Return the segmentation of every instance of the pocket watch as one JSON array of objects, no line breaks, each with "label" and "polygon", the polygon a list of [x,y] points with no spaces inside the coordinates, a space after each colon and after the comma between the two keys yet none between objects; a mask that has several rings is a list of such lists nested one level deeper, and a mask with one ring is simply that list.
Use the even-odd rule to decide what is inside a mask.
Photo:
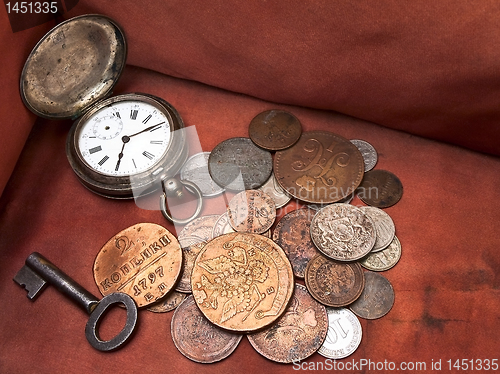
[{"label": "pocket watch", "polygon": [[183,121],[175,108],[163,99],[146,93],[131,93],[111,97],[112,90],[119,78],[125,65],[127,46],[124,33],[119,25],[108,17],[100,15],[84,15],[62,22],[46,34],[33,49],[24,66],[20,83],[21,96],[26,106],[38,116],[51,119],[75,119],[67,138],[66,152],[70,165],[83,185],[97,194],[112,198],[132,198],[137,190],[144,194],[152,192],[177,173],[187,159],[188,150]]}]

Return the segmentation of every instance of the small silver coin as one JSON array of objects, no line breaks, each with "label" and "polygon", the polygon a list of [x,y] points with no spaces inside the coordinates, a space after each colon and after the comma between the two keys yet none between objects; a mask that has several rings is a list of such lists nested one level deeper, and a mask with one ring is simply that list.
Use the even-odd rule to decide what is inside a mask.
[{"label": "small silver coin", "polygon": [[227,211],[225,213],[221,214],[214,224],[212,231],[212,239],[225,234],[235,232],[235,230],[231,227],[229,217]]},{"label": "small silver coin", "polygon": [[271,153],[258,147],[248,138],[239,137],[241,138],[230,138],[218,144],[211,152],[208,162],[208,166],[209,172],[213,180],[220,186],[232,191],[240,191],[244,190],[255,189],[261,186],[268,180],[271,175],[273,162]]},{"label": "small silver coin", "polygon": [[384,211],[382,209],[370,206],[364,206],[359,208],[367,215],[371,218],[375,226],[376,234],[376,240],[371,252],[376,252],[380,251],[389,246],[393,239],[395,234],[395,226],[390,216]]},{"label": "small silver coin", "polygon": [[395,235],[394,238],[390,245],[386,248],[378,252],[370,252],[367,256],[360,260],[360,264],[365,268],[372,271],[385,271],[390,269],[396,265],[399,260],[401,256],[402,252],[401,244]]},{"label": "small silver coin", "polygon": [[374,147],[369,143],[363,140],[353,139],[355,140],[350,140],[359,150],[363,157],[365,168],[365,172],[372,170],[376,164],[378,160],[378,155]]},{"label": "small silver coin", "polygon": [[196,184],[201,191],[204,197],[210,197],[218,195],[224,192],[224,188],[220,187],[211,177],[208,168],[208,160],[211,152],[202,152],[192,155],[186,162],[180,172],[181,180],[187,180]]},{"label": "small silver coin", "polygon": [[326,358],[335,359],[342,359],[352,354],[359,347],[362,337],[362,327],[357,317],[348,308],[333,308],[327,307],[328,321],[329,326],[326,338],[322,346],[319,348],[318,353]]},{"label": "small silver coin", "polygon": [[291,200],[291,196],[286,193],[276,180],[273,172],[270,178],[260,187],[257,189],[267,194],[272,198],[275,203],[276,209],[280,208],[287,204]]}]

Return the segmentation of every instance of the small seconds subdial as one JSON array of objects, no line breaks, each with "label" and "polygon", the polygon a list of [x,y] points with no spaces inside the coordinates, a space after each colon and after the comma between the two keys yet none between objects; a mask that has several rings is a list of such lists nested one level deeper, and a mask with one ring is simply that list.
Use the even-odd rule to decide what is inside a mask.
[{"label": "small seconds subdial", "polygon": [[113,176],[126,176],[141,173],[151,168],[160,160],[167,150],[171,137],[170,126],[168,118],[154,106],[145,102],[131,101],[116,102],[99,110],[88,119],[79,134],[79,150],[85,163],[102,174]]}]

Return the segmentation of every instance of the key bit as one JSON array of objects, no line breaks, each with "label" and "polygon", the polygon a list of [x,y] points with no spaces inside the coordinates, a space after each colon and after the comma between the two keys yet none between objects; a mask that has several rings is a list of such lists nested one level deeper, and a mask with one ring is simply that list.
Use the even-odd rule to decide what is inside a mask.
[{"label": "key bit", "polygon": [[[34,252],[26,259],[25,264],[18,272],[14,278],[14,281],[25,288],[28,292],[28,298],[33,301],[40,293],[48,283],[52,285],[71,299],[84,309],[90,316],[86,326],[85,333],[88,341],[95,348],[101,351],[110,351],[118,348],[128,341],[135,328],[137,320],[137,306],[133,300],[129,295],[122,293],[113,293],[106,296],[100,301],[93,295],[89,292],[45,258],[40,253]],[[108,341],[104,341],[99,338],[98,329],[100,319],[105,313],[108,308],[115,304],[123,304],[127,311],[127,319],[124,327],[115,337]]]}]

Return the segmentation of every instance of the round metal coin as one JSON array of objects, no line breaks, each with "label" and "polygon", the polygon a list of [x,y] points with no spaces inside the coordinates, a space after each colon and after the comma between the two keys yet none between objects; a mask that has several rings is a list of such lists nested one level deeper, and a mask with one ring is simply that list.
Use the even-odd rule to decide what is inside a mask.
[{"label": "round metal coin", "polygon": [[391,309],[394,303],[395,297],[394,291],[392,286],[388,279],[378,273],[367,271],[369,272],[365,272],[365,287],[361,295],[354,303],[350,305],[350,309],[359,317],[367,319],[377,319],[387,314]]},{"label": "round metal coin", "polygon": [[100,292],[104,296],[114,292],[121,292],[126,293],[133,298],[138,307],[145,307],[161,299],[172,289],[180,274],[182,261],[182,251],[176,238],[165,228],[159,225],[151,223],[139,223],[120,232],[111,238],[98,253],[94,263],[93,271],[95,280]]},{"label": "round metal coin", "polygon": [[397,203],[401,199],[403,192],[403,187],[399,178],[389,171],[376,169],[365,173],[363,180],[358,189],[357,195],[362,201],[368,205],[380,208],[387,208]]},{"label": "round metal coin", "polygon": [[349,309],[343,308],[327,308],[329,324],[327,336],[324,343],[318,351],[319,354],[327,358],[334,359],[342,359],[352,354],[359,346],[362,339],[362,330],[361,325],[358,319]]},{"label": "round metal coin", "polygon": [[208,162],[208,166],[211,177],[218,185],[232,191],[239,191],[258,188],[264,184],[270,176],[272,171],[272,158],[271,153],[258,147],[248,138],[241,138],[228,139],[218,144],[211,152]]},{"label": "round metal coin", "polygon": [[393,240],[389,246],[383,250],[375,253],[371,252],[364,258],[360,260],[360,264],[365,268],[369,270],[376,271],[384,271],[388,270],[396,265],[399,260],[401,256],[402,251],[400,242],[396,236],[394,236]]},{"label": "round metal coin", "polygon": [[174,344],[181,353],[190,360],[201,363],[211,363],[219,361],[229,356],[235,350],[242,338],[242,335],[235,334],[221,329],[211,323],[205,318],[196,305],[193,296],[189,295],[175,311],[171,323],[171,333]]},{"label": "round metal coin", "polygon": [[270,178],[260,187],[257,189],[267,194],[272,198],[275,203],[276,209],[280,208],[284,206],[291,200],[291,196],[288,195],[278,183],[275,177],[273,172]]},{"label": "round metal coin", "polygon": [[187,180],[196,184],[201,191],[204,197],[209,197],[218,195],[224,192],[224,188],[220,187],[210,176],[208,168],[208,160],[211,152],[203,152],[195,154],[188,159],[180,171],[181,180]]},{"label": "round metal coin", "polygon": [[276,362],[285,363],[298,362],[305,359],[315,353],[322,345],[326,337],[328,329],[328,319],[326,308],[311,297],[306,288],[302,285],[296,284],[294,294],[290,303],[285,312],[278,321],[268,328],[253,334],[247,335],[249,341],[256,351],[265,357]]},{"label": "round metal coin", "polygon": [[348,263],[335,261],[328,259],[321,255],[318,255],[310,261],[306,269],[305,276],[305,282],[309,291],[314,298],[325,305],[333,307],[342,307],[352,303],[360,296],[365,284],[362,267],[356,262]]},{"label": "round metal coin", "polygon": [[299,139],[302,132],[302,127],[300,121],[291,113],[281,110],[269,110],[261,113],[253,118],[249,126],[249,137],[255,144],[262,148],[273,151],[286,149],[296,143]]},{"label": "round metal coin", "polygon": [[376,233],[374,225],[371,219],[358,208],[348,204],[343,204],[336,203],[327,206],[318,211],[312,220],[310,230],[312,241],[321,252],[330,258],[341,261],[353,261],[362,258],[371,251],[376,239]]},{"label": "round metal coin", "polygon": [[377,252],[387,247],[392,241],[394,237],[395,233],[395,226],[393,221],[390,216],[386,212],[381,209],[375,207],[369,206],[364,206],[359,208],[374,222],[376,233],[376,240],[371,252]]},{"label": "round metal coin", "polygon": [[284,312],[293,292],[294,286],[294,280],[291,266],[283,250],[270,239],[258,234],[246,233],[230,233],[215,238],[207,243],[196,259],[191,278],[193,294],[196,302],[201,311],[211,322],[220,327],[237,332],[250,332],[266,327],[278,319]]},{"label": "round metal coin", "polygon": [[212,231],[212,239],[219,236],[230,233],[234,233],[235,231],[231,226],[229,220],[228,212],[226,211],[225,213],[221,214],[214,224]]},{"label": "round metal coin", "polygon": [[233,197],[229,203],[227,210],[230,224],[235,231],[242,232],[247,232],[260,234],[265,232],[270,229],[274,222],[276,217],[276,211],[274,201],[266,194],[258,190],[247,190],[239,193]]},{"label": "round metal coin", "polygon": [[163,313],[171,311],[178,307],[182,301],[188,296],[184,293],[181,293],[176,291],[172,291],[161,300],[149,306],[146,310],[157,313]]},{"label": "round metal coin", "polygon": [[327,204],[340,201],[352,193],[358,186],[363,178],[364,170],[364,162],[361,154],[354,144],[340,136],[329,132],[314,131],[310,132],[304,132],[298,142],[290,148],[276,153],[274,161],[274,172],[277,180],[287,193],[298,199],[308,203]]},{"label": "round metal coin", "polygon": [[310,226],[312,218],[316,212],[309,209],[298,209],[289,213],[282,217],[275,227],[273,233],[273,239],[286,253],[292,265],[295,277],[296,276],[304,279],[306,267],[309,261],[319,253],[311,239],[310,232]]},{"label": "round metal coin", "polygon": [[374,147],[369,143],[363,140],[353,139],[355,140],[350,140],[358,149],[361,153],[363,157],[365,168],[365,172],[372,170],[375,166],[378,160],[378,156],[376,151]]}]

